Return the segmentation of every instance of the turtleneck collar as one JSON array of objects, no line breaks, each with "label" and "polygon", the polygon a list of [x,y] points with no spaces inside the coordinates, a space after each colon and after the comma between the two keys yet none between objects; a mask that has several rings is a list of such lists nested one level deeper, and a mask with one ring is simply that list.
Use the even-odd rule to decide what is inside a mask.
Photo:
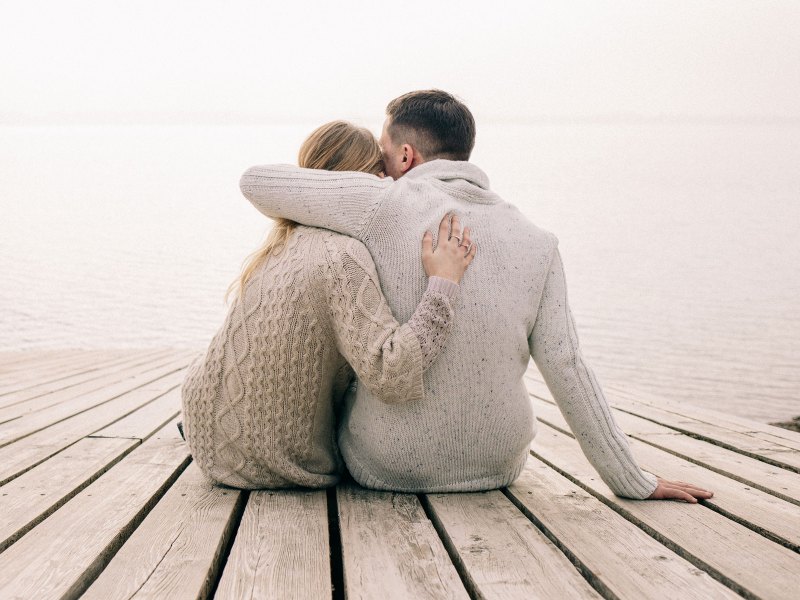
[{"label": "turtleneck collar", "polygon": [[442,159],[434,159],[417,166],[408,171],[403,177],[413,179],[421,177],[431,177],[442,181],[463,180],[482,189],[487,191],[490,189],[488,176],[478,167],[467,161],[457,161]]}]

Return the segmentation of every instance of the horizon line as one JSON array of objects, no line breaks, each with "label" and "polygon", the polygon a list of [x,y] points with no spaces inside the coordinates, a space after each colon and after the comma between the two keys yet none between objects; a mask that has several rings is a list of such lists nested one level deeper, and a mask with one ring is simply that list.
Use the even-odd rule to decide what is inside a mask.
[{"label": "horizon line", "polygon": [[[73,125],[199,125],[219,126],[291,124],[301,124],[330,120],[330,115],[262,115],[251,113],[236,113],[220,111],[198,111],[189,113],[165,111],[138,111],[112,112],[75,111],[34,115],[17,113],[0,113],[0,126]],[[510,116],[505,115],[477,114],[475,120],[491,124],[624,123],[685,123],[800,124],[800,115],[728,114],[691,114],[669,113],[650,114],[622,112],[616,113],[581,114],[545,114]],[[340,118],[361,122],[379,122],[383,117],[369,117],[364,115],[344,114]]]}]

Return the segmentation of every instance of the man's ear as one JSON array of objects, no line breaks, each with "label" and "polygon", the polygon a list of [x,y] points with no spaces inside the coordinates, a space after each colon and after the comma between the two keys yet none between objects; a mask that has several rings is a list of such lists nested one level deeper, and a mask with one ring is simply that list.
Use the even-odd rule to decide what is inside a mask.
[{"label": "man's ear", "polygon": [[402,153],[400,161],[400,170],[404,173],[410,169],[414,163],[415,156],[415,152],[412,146],[408,144],[403,144],[401,150]]}]

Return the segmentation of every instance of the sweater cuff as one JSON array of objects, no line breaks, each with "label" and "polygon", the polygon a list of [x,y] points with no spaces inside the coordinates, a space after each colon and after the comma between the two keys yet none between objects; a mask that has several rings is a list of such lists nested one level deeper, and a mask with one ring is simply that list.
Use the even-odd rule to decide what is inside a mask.
[{"label": "sweater cuff", "polygon": [[451,299],[457,297],[460,287],[457,283],[455,283],[448,279],[436,276],[431,276],[428,281],[428,286],[426,291],[440,293],[447,296]]}]

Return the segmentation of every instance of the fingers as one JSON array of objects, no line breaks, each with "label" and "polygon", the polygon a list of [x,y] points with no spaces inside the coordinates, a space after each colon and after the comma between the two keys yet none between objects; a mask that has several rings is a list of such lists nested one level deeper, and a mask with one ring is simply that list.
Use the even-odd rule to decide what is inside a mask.
[{"label": "fingers", "polygon": [[476,255],[477,249],[477,245],[473,242],[470,247],[469,247],[465,257],[466,261],[466,265],[469,266],[474,259]]},{"label": "fingers", "polygon": [[433,236],[430,231],[426,231],[423,237],[422,244],[422,255],[423,259],[433,254]]},{"label": "fingers", "polygon": [[463,239],[463,235],[462,228],[460,220],[457,215],[453,213],[450,225],[450,234],[448,238],[449,239],[453,238],[457,239],[458,244],[460,245]]},{"label": "fingers", "polygon": [[452,219],[453,214],[449,212],[444,215],[441,221],[439,226],[438,239],[438,243],[442,244],[442,241],[449,239],[450,224],[450,220]]},{"label": "fingers", "polygon": [[701,498],[705,499],[713,497],[713,492],[682,481],[663,481],[664,484],[672,488],[676,488],[697,498]]},{"label": "fingers", "polygon": [[470,227],[464,227],[463,232],[462,240],[460,246],[464,247],[464,251],[465,255],[471,250],[472,239],[471,238],[471,231]]},{"label": "fingers", "polygon": [[707,499],[713,497],[713,492],[699,488],[685,482],[681,482],[664,480],[659,478],[658,482],[658,486],[651,497],[653,499],[678,500],[694,504],[698,502],[698,499]]}]

